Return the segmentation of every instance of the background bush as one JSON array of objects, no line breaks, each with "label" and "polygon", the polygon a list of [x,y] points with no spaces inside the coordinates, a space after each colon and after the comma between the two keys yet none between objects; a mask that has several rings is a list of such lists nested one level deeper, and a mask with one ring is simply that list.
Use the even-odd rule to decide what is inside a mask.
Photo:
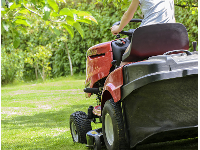
[{"label": "background bush", "polygon": [[24,64],[24,54],[22,50],[20,49],[15,49],[14,50],[13,45],[7,45],[7,47],[2,47],[1,50],[1,84],[5,84],[13,82],[15,80],[23,80]]},{"label": "background bush", "polygon": [[[110,2],[105,5],[104,3],[93,0],[67,0],[67,3],[62,3],[61,7],[71,8],[90,12],[94,16],[98,23],[98,25],[94,23],[88,24],[81,24],[84,32],[84,37],[83,39],[78,31],[74,30],[74,38],[72,39],[68,32],[65,30],[58,36],[49,29],[49,25],[42,20],[36,18],[32,15],[28,16],[34,21],[34,26],[24,28],[24,30],[19,30],[19,35],[21,43],[17,49],[12,46],[13,42],[12,37],[13,39],[12,33],[4,30],[1,31],[1,83],[4,84],[12,82],[15,80],[23,81],[34,80],[38,77],[42,77],[39,72],[36,75],[36,64],[39,63],[38,68],[41,72],[44,68],[44,78],[51,78],[69,75],[70,71],[69,56],[67,52],[69,52],[73,68],[73,73],[85,74],[86,60],[86,52],[88,48],[96,44],[112,40],[116,38],[111,34],[110,29],[113,23],[120,20],[127,7],[120,7],[115,2]],[[190,49],[192,41],[198,41],[198,11],[197,7],[185,7],[175,6],[175,12],[176,22],[181,23],[187,27],[190,43]],[[131,28],[136,28],[140,25],[137,23],[132,23],[123,30],[127,30]],[[140,8],[134,16],[134,18],[142,18]],[[46,51],[43,55],[39,54],[39,49]]]}]

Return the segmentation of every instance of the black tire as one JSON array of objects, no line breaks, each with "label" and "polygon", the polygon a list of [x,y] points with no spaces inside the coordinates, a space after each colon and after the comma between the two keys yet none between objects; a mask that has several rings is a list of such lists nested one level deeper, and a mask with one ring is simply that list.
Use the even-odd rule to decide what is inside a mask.
[{"label": "black tire", "polygon": [[125,137],[125,132],[123,118],[122,114],[121,103],[119,102],[116,103],[112,100],[114,99],[111,99],[107,101],[106,102],[103,109],[102,116],[102,126],[104,141],[106,146],[108,150],[128,150],[129,148],[128,144]]},{"label": "black tire", "polygon": [[86,113],[81,111],[77,111],[70,115],[70,129],[72,137],[74,142],[83,143],[87,143],[86,137],[86,133],[91,130],[92,130],[91,123],[91,121],[87,119],[87,115]]},{"label": "black tire", "polygon": [[95,136],[94,141],[94,150],[101,150],[101,141],[99,136]]}]

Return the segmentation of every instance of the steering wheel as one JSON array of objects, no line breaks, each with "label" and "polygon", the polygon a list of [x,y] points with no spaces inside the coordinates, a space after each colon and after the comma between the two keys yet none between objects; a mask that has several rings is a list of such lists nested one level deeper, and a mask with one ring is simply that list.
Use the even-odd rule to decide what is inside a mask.
[{"label": "steering wheel", "polygon": [[[128,31],[121,31],[120,34],[129,35],[127,36],[132,36],[132,33],[134,32]],[[131,19],[130,22],[142,22],[142,19]],[[111,26],[118,25],[122,22],[120,21],[116,22]]]}]

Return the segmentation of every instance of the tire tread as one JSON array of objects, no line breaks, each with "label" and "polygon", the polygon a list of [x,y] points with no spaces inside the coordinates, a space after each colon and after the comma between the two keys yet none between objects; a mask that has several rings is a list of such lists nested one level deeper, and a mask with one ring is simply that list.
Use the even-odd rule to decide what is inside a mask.
[{"label": "tire tread", "polygon": [[[86,133],[91,130],[92,130],[91,123],[91,121],[87,119],[87,115],[86,113],[81,111],[79,111],[72,113],[70,116],[70,129],[72,137],[73,138],[72,132],[71,129],[71,124],[73,121],[77,129],[78,135],[78,142],[81,143],[87,143],[86,137]],[[73,140],[74,142],[74,139]]]}]

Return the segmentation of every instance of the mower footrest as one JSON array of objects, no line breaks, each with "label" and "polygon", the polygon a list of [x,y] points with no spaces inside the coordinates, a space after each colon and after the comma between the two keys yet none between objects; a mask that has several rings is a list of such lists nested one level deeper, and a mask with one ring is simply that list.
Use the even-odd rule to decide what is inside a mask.
[{"label": "mower footrest", "polygon": [[100,92],[99,89],[100,88],[85,88],[84,91],[86,93],[91,93],[98,94]]}]

